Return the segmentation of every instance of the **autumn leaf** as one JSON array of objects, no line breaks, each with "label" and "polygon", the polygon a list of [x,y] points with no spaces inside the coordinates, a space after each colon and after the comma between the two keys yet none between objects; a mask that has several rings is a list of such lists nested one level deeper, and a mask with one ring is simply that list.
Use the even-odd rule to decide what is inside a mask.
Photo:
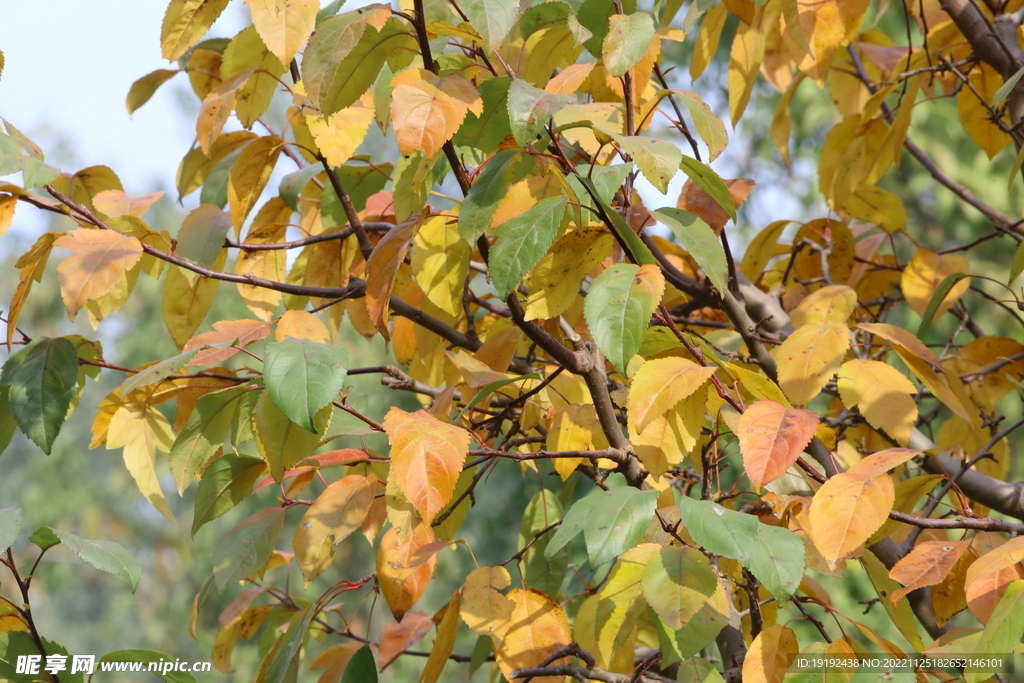
[{"label": "autumn leaf", "polygon": [[714,368],[701,366],[688,359],[674,357],[647,361],[638,370],[630,386],[628,402],[629,419],[639,434],[655,419],[695,392],[714,374]]},{"label": "autumn leaf", "polygon": [[112,230],[79,229],[57,238],[53,244],[74,252],[57,267],[57,273],[61,286],[61,294],[69,315],[72,319],[87,302],[95,300],[111,291],[128,270],[138,262],[143,252],[142,244],[134,237],[123,235]]},{"label": "autumn leaf", "polygon": [[799,652],[799,647],[794,631],[780,624],[776,624],[765,628],[753,641],[743,661],[743,681],[751,683],[781,683],[785,677],[788,668]]},{"label": "autumn leaf", "polygon": [[904,596],[913,590],[926,586],[934,586],[944,580],[971,544],[969,541],[923,541],[916,546],[890,570],[889,576],[905,586],[890,596],[891,601],[894,605]]},{"label": "autumn leaf", "polygon": [[297,562],[307,585],[329,565],[334,555],[333,546],[339,543],[362,525],[373,500],[375,478],[358,475],[349,475],[329,485],[316,499],[306,511],[296,530],[293,540]]},{"label": "autumn leaf", "polygon": [[814,496],[809,513],[810,528],[807,533],[832,570],[838,562],[858,549],[886,520],[895,500],[895,489],[891,477],[883,473],[869,477],[852,473],[841,473],[830,478]]},{"label": "autumn leaf", "polygon": [[884,431],[902,444],[906,444],[918,415],[918,407],[913,397],[917,389],[905,376],[890,365],[877,361],[853,359],[844,363],[839,369],[837,385],[844,404],[850,409],[857,407],[871,425]]},{"label": "autumn leaf", "polygon": [[483,112],[483,102],[474,85],[458,74],[441,77],[423,69],[411,69],[399,73],[391,80],[391,116],[400,152],[406,155],[418,150],[429,158],[434,156],[444,143],[452,137],[461,125],[468,111],[480,116]]},{"label": "autumn leaf", "polygon": [[305,114],[306,123],[316,142],[317,147],[331,167],[341,166],[349,160],[363,142],[374,115],[373,100],[368,93],[350,106],[325,117],[322,113],[311,111]]},{"label": "autumn leaf", "polygon": [[101,191],[93,198],[94,207],[111,218],[127,215],[141,218],[149,208],[163,196],[165,192],[158,192],[138,197],[130,197],[120,190],[113,189]]},{"label": "autumn leaf", "polygon": [[833,322],[822,325],[806,325],[793,332],[774,352],[778,367],[778,379],[779,385],[794,405],[806,405],[816,396],[837,371],[850,345],[850,336],[848,328],[840,323]]},{"label": "autumn leaf", "polygon": [[314,22],[319,5],[319,0],[245,0],[250,10],[252,22],[263,41],[274,55],[284,64],[288,65],[313,32]]},{"label": "autumn leaf", "polygon": [[748,406],[746,411],[740,416],[738,436],[745,469],[755,491],[783,475],[796,461],[814,436],[818,426],[818,415],[812,411],[788,408],[774,401],[762,400]]},{"label": "autumn leaf", "polygon": [[[548,596],[533,589],[514,588],[507,596],[514,606],[511,617],[511,625],[500,645],[495,652],[496,661],[503,674],[508,677],[514,669],[537,666],[560,647],[573,641],[566,615],[560,606]],[[557,677],[535,677],[537,683],[555,683]],[[568,657],[551,663],[555,665],[568,662]]]},{"label": "autumn leaf", "polygon": [[416,221],[407,221],[392,228],[375,246],[367,262],[366,306],[371,322],[385,338],[389,338],[385,322],[396,274],[408,251],[409,245],[415,234],[417,227]]},{"label": "autumn leaf", "polygon": [[510,599],[499,592],[511,585],[511,577],[506,569],[501,566],[477,568],[470,573],[463,585],[462,596],[461,617],[474,632],[482,636],[489,636],[494,642],[499,643],[512,625],[511,619],[515,605]]},{"label": "autumn leaf", "polygon": [[[690,178],[684,185],[676,204],[676,208],[686,211],[702,219],[718,233],[723,230],[730,217],[719,201],[715,199]],[[737,209],[741,206],[754,189],[755,184],[753,180],[740,178],[725,180],[724,182]]]},{"label": "autumn leaf", "polygon": [[[385,625],[379,636],[380,648],[378,655],[378,664],[382,670],[394,661],[406,650],[418,643],[434,624],[432,618],[423,611],[413,611],[404,615],[401,621],[394,621]],[[317,668],[311,665],[310,669]]]},{"label": "autumn leaf", "polygon": [[[946,277],[958,272],[968,274],[972,271],[966,258],[958,254],[945,254],[941,255],[924,248],[920,248],[903,271],[901,279],[901,289],[908,303],[918,314],[923,316],[933,295],[940,284]],[[943,299],[935,313],[935,318],[939,317],[950,308],[966,292],[971,282],[965,278],[955,285]]]},{"label": "autumn leaf", "polygon": [[395,527],[390,528],[383,536],[378,547],[376,558],[376,567],[379,586],[393,615],[400,622],[405,613],[415,604],[423,593],[433,573],[437,557],[431,556],[425,563],[411,569],[413,555],[423,546],[435,541],[434,533],[428,525],[418,523],[407,532],[403,540]]},{"label": "autumn leaf", "polygon": [[163,58],[172,61],[179,59],[183,54],[203,36],[228,4],[228,0],[171,0],[163,19],[160,38]]},{"label": "autumn leaf", "polygon": [[401,489],[419,512],[426,523],[430,523],[451,499],[469,447],[469,433],[462,429],[442,422],[425,411],[410,414],[394,406],[388,413],[383,423],[391,448],[392,471]]}]

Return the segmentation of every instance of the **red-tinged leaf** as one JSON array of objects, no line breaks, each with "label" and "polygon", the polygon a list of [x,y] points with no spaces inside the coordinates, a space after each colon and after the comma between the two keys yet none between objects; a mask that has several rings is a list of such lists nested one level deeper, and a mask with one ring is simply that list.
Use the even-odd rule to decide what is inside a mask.
[{"label": "red-tinged leaf", "polygon": [[483,100],[471,82],[456,73],[442,78],[424,69],[409,69],[399,73],[391,80],[391,118],[400,152],[407,155],[419,150],[428,158],[433,157],[461,126],[467,112],[471,111],[479,117],[483,112]]},{"label": "red-tinged leaf", "polygon": [[143,251],[142,244],[135,238],[111,230],[79,229],[58,238],[54,241],[54,246],[65,248],[74,252],[57,267],[57,275],[61,285],[61,294],[69,315],[73,319],[79,310],[88,302],[99,298],[111,291],[121,279],[141,258]]},{"label": "red-tinged leaf", "polygon": [[420,514],[428,525],[451,499],[469,447],[469,433],[465,430],[443,422],[423,410],[410,414],[394,406],[386,416],[383,424],[391,446],[392,472],[399,487]]},{"label": "red-tinged leaf", "polygon": [[417,221],[406,221],[390,230],[376,245],[367,262],[366,293],[366,306],[372,323],[386,339],[390,338],[387,331],[386,316],[395,279],[399,267],[405,258],[411,241],[416,233]]},{"label": "red-tinged leaf", "polygon": [[891,569],[889,575],[893,579],[905,586],[895,592],[889,597],[894,605],[905,595],[918,588],[935,585],[943,581],[957,563],[964,552],[970,547],[971,541],[923,541],[916,546]]},{"label": "red-tinged leaf", "polygon": [[130,197],[120,190],[112,189],[102,191],[93,197],[94,206],[103,213],[112,218],[128,215],[141,218],[149,208],[164,195],[162,191],[138,197]]},{"label": "red-tinged leaf", "polygon": [[433,625],[433,619],[427,613],[420,611],[414,611],[406,614],[401,621],[396,621],[389,623],[383,628],[379,637],[379,651],[377,661],[380,670],[384,669],[405,651],[418,643]]},{"label": "red-tinged leaf", "polygon": [[221,363],[239,352],[239,348],[268,337],[273,327],[270,323],[258,320],[243,319],[232,321],[219,321],[214,324],[214,331],[203,333],[192,338],[185,345],[183,352],[206,345],[213,345],[238,340],[237,345],[227,348],[213,348],[200,351],[187,365],[196,366],[215,364]]},{"label": "red-tinged leaf", "polygon": [[794,463],[814,436],[818,426],[818,415],[812,411],[787,408],[781,404],[771,400],[762,400],[750,405],[740,418],[738,437],[746,471],[755,491],[783,475]]},{"label": "red-tinged leaf", "polygon": [[[728,221],[730,216],[720,202],[699,186],[692,180],[688,179],[684,185],[681,193],[677,201],[676,208],[686,211],[704,220],[716,233],[720,233]],[[724,180],[726,186],[737,210],[755,188],[755,182],[750,179],[740,178]]]}]

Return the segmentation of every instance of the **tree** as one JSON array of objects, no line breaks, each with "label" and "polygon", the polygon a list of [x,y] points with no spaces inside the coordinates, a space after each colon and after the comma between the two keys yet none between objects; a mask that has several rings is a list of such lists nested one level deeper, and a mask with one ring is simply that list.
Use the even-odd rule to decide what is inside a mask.
[{"label": "tree", "polygon": [[[227,673],[236,641],[262,633],[258,682],[290,681],[325,668],[321,681],[370,680],[437,627],[420,681],[439,681],[448,660],[512,680],[876,680],[848,659],[875,653],[904,662],[887,680],[913,680],[912,656],[1000,658],[1015,650],[1022,637],[1024,495],[1012,479],[1008,439],[1017,428],[1024,344],[982,330],[1022,322],[1004,295],[1024,268],[1019,248],[1004,283],[981,275],[968,256],[994,240],[1021,242],[1024,226],[952,179],[910,135],[913,111],[956,104],[963,131],[991,157],[1024,144],[1020,4],[955,0],[908,5],[792,0],[658,3],[648,12],[629,0],[406,2],[339,12],[343,3],[247,1],[253,24],[230,39],[204,37],[228,0],[171,0],[161,31],[161,54],[177,66],[142,76],[128,92],[128,111],[142,107],[160,85],[184,72],[200,102],[195,144],[178,167],[179,196],[201,195],[173,235],[142,220],[159,195],[130,197],[114,171],[101,165],[63,174],[9,121],[0,140],[0,174],[21,173],[21,184],[0,184],[0,235],[12,223],[18,203],[71,220],[72,230],[45,232],[17,262],[18,286],[5,316],[9,354],[0,377],[0,446],[18,430],[48,454],[92,376],[118,372],[124,379],[97,407],[90,446],[119,447],[142,496],[173,520],[160,480],[168,471],[180,495],[197,480],[191,534],[235,508],[261,504],[217,541],[211,575],[194,601],[197,614],[214,593],[236,595],[221,615],[211,659]],[[787,245],[789,220],[762,225],[741,256],[734,227],[754,182],[720,177],[710,165],[728,146],[728,130],[699,93],[673,86],[676,43],[684,44],[691,78],[699,79],[729,34],[728,112],[740,126],[760,73],[781,94],[769,135],[788,163],[793,100],[802,81],[811,79],[834,103],[836,119],[815,159],[826,215],[801,222]],[[179,354],[134,368],[119,364],[85,336],[45,337],[18,323],[51,257],[67,315],[85,314],[94,329],[128,300],[142,276],[161,282],[164,322]],[[63,653],[34,623],[29,594],[35,570],[16,507],[0,511],[0,540],[15,592],[5,587],[0,669],[13,680],[36,680],[15,667],[16,655]],[[990,225],[970,241],[935,252],[911,234],[894,167],[914,162]],[[518,552],[493,558],[459,529],[517,471],[543,483],[524,509],[507,510],[518,526]],[[118,544],[43,527],[27,538],[41,553],[63,544],[87,564],[138,585],[142,566]],[[847,591],[865,573],[885,616],[875,629],[837,604],[819,577],[837,577]],[[380,375],[383,395],[416,396],[422,409],[361,410],[346,389],[356,375]],[[476,568],[439,587],[448,604],[433,616],[415,608],[435,575],[465,546]],[[985,663],[962,672],[947,663],[919,665],[918,680],[986,680],[1003,669]],[[233,283],[248,315],[205,323],[222,282]],[[674,206],[648,207],[636,188],[640,177],[663,194],[680,170],[688,178]],[[334,553],[364,543],[374,547],[375,562],[356,574],[339,572]],[[349,342],[353,332],[386,346],[394,362],[369,366]],[[379,594],[395,619],[377,632],[368,630]],[[142,650],[107,654],[104,661],[162,657]],[[825,656],[848,660],[824,670],[801,662]],[[280,166],[294,166],[273,191],[269,179]]]}]

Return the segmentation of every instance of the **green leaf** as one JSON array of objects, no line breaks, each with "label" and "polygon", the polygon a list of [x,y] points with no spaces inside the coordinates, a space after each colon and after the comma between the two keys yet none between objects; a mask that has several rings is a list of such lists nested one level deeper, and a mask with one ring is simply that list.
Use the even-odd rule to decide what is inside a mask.
[{"label": "green leaf", "polygon": [[59,170],[46,164],[42,160],[23,153],[19,145],[8,135],[0,134],[0,177],[22,171],[22,183],[26,189],[43,186],[52,182],[61,174]]},{"label": "green leaf", "polygon": [[52,529],[48,527],[40,527],[29,537],[29,541],[35,544],[42,550],[46,550],[52,547],[60,544],[61,540],[57,537]]},{"label": "green leaf", "polygon": [[655,38],[655,30],[653,18],[644,11],[627,15],[617,14],[610,17],[610,25],[609,30],[603,41],[602,50],[602,57],[609,74],[616,78],[624,76],[644,55]]},{"label": "green leaf", "polygon": [[578,501],[569,508],[556,533],[550,540],[545,550],[545,558],[550,560],[577,535],[582,531],[586,540],[591,567],[596,568],[615,557],[634,545],[647,528],[654,513],[657,497],[657,491],[639,491],[630,487],[605,491],[598,490]]},{"label": "green leaf", "polygon": [[185,425],[178,434],[169,454],[169,467],[181,494],[195,475],[210,459],[222,445],[227,436],[240,400],[249,389],[245,385],[209,393],[201,397]]},{"label": "green leaf", "polygon": [[400,222],[407,220],[412,214],[422,211],[429,195],[433,179],[431,173],[433,161],[417,150],[416,152],[401,158],[396,164],[392,178],[393,182],[393,200],[396,218]]},{"label": "green leaf", "polygon": [[781,602],[785,602],[797,590],[804,573],[805,551],[803,543],[797,535],[787,529],[761,524],[755,516],[732,511],[712,502],[683,497],[680,501],[682,520],[694,540],[710,552],[739,561],[745,567]]},{"label": "green leaf", "polygon": [[222,515],[239,504],[250,492],[255,482],[266,470],[266,464],[262,459],[250,456],[235,453],[222,456],[209,465],[203,473],[197,490],[194,515],[191,532],[192,536],[206,523]]},{"label": "green leaf", "polygon": [[680,630],[673,630],[655,613],[653,620],[657,629],[663,656],[662,663],[667,666],[698,654],[705,647],[713,642],[718,634],[728,622],[728,618],[709,604],[705,604]]},{"label": "green leaf", "polygon": [[0,454],[3,453],[9,444],[16,430],[16,423],[10,408],[10,404],[8,398],[9,388],[5,385],[0,385]]},{"label": "green leaf", "polygon": [[344,386],[347,373],[348,355],[344,348],[303,339],[288,339],[284,341],[267,344],[263,372],[266,389],[274,403],[288,418],[308,431],[315,433],[314,417],[319,410],[332,402]]},{"label": "green leaf", "polygon": [[605,204],[610,205],[615,195],[634,168],[632,162],[610,166],[591,166],[587,164],[582,164],[576,168],[580,176],[574,174],[567,177],[570,185],[586,206],[597,207],[579,178],[583,177],[591,180],[599,198]]},{"label": "green leaf", "polygon": [[1024,67],[1023,67],[1017,71],[996,91],[992,104],[993,107],[998,107],[1007,97],[1014,88],[1024,74]]},{"label": "green leaf", "polygon": [[[1024,580],[1016,580],[1009,584],[987,623],[974,650],[981,657],[1000,654],[1011,656],[1024,636]],[[991,671],[973,671],[967,668],[967,683],[977,683],[990,679]]]},{"label": "green leaf", "polygon": [[231,226],[230,214],[214,204],[204,203],[189,213],[182,222],[177,238],[176,254],[202,266],[212,266],[224,245],[225,239]]},{"label": "green leaf", "polygon": [[732,219],[736,220],[736,205],[728,188],[722,179],[708,166],[690,157],[683,156],[680,167],[697,185],[711,196],[727,213]]},{"label": "green leaf", "polygon": [[461,0],[460,7],[467,17],[470,23],[479,33],[488,49],[493,50],[506,36],[516,20],[519,7],[518,3],[501,0]]},{"label": "green leaf", "polygon": [[360,12],[347,12],[341,15],[318,18],[316,29],[303,52],[301,73],[307,96],[315,102],[320,100],[322,93],[326,93],[335,77],[338,67],[357,45],[362,37],[366,27],[365,19]]},{"label": "green leaf", "polygon": [[587,520],[583,530],[590,560],[591,567],[596,568],[613,559],[636,544],[653,518],[657,500],[658,492],[653,490],[642,492],[630,487],[604,493],[600,496]]},{"label": "green leaf", "polygon": [[499,239],[490,250],[489,271],[498,296],[504,300],[517,288],[522,277],[537,264],[554,241],[562,225],[565,213],[566,197],[560,196],[543,200],[525,212],[498,226],[495,231]]},{"label": "green leaf", "polygon": [[320,164],[310,164],[283,177],[279,185],[279,195],[289,208],[294,211],[298,211],[298,197],[304,187],[320,172],[324,172],[324,167]]},{"label": "green leaf", "polygon": [[273,550],[284,521],[285,509],[280,507],[273,507],[261,511],[243,520],[218,542],[214,552],[213,574],[220,594],[230,585],[254,573],[265,563]]},{"label": "green leaf", "polygon": [[512,78],[505,76],[489,79],[476,86],[483,101],[483,111],[480,117],[470,111],[454,138],[455,144],[477,150],[484,155],[489,155],[496,151],[504,138],[511,133],[510,123],[507,108],[507,99]]},{"label": "green leaf", "polygon": [[652,253],[635,232],[625,221],[621,215],[602,199],[594,182],[587,178],[578,176],[581,183],[585,188],[591,199],[598,204],[609,221],[620,243],[625,246],[632,259],[641,265],[650,265],[659,266],[658,262]]},{"label": "green leaf", "polygon": [[668,192],[668,184],[678,171],[682,156],[681,152],[676,145],[649,137],[639,136],[624,136],[612,133],[611,135],[626,154],[630,155],[645,178],[663,194]]},{"label": "green leaf", "polygon": [[[523,557],[522,566],[526,585],[536,588],[551,596],[557,596],[564,579],[569,560],[569,548],[565,546],[547,558],[547,548],[554,535],[553,529],[537,539],[527,550]],[[538,492],[527,504],[520,524],[517,549],[521,551],[537,534],[563,518],[563,508],[555,493],[546,489]]]},{"label": "green leaf", "polygon": [[[0,633],[0,679],[7,683],[37,683],[44,680],[50,680],[49,677],[42,677],[38,674],[33,675],[21,673],[17,673],[19,656],[42,655],[29,631],[14,632]],[[42,638],[42,644],[47,655],[62,655],[67,657],[66,661],[70,664],[71,660],[67,650],[58,643]],[[73,676],[64,670],[60,675],[60,683],[83,683],[85,675],[81,672],[76,672]],[[45,666],[46,661],[44,657],[40,663],[41,672]]]},{"label": "green leaf", "polygon": [[729,276],[727,260],[721,242],[711,227],[700,218],[680,209],[666,207],[651,213],[653,217],[668,227],[694,259],[711,282],[719,292],[725,292],[728,287]]},{"label": "green leaf", "polygon": [[228,154],[207,174],[200,193],[200,203],[205,204],[210,204],[222,210],[227,203],[227,189],[231,171],[235,163],[249,143],[246,143]]},{"label": "green leaf", "polygon": [[627,365],[640,348],[650,319],[661,297],[640,274],[640,267],[629,264],[616,264],[607,269],[594,279],[585,298],[584,313],[586,321],[597,346],[619,371],[624,372]]},{"label": "green leaf", "polygon": [[12,506],[0,509],[0,553],[11,547],[20,532],[22,520],[22,510],[20,506]]},{"label": "green leaf", "polygon": [[260,453],[269,466],[271,474],[277,482],[281,482],[285,471],[295,465],[314,450],[330,424],[333,414],[333,405],[329,404],[323,407],[315,416],[313,421],[316,432],[307,430],[288,418],[276,405],[269,394],[265,392],[259,398],[254,415],[257,443]]},{"label": "green leaf", "polygon": [[158,69],[136,80],[130,88],[126,101],[126,107],[130,115],[146,103],[161,85],[181,71],[177,70]]},{"label": "green leaf", "polygon": [[722,674],[711,663],[704,659],[699,657],[690,657],[681,662],[677,672],[677,683],[725,683]]},{"label": "green leaf", "polygon": [[8,385],[8,401],[15,420],[22,431],[46,453],[50,454],[52,445],[69,411],[72,400],[77,393],[78,355],[73,344],[68,339],[39,337],[9,358],[0,372],[0,386]]},{"label": "green leaf", "polygon": [[120,386],[120,397],[126,397],[135,389],[157,383],[165,379],[187,364],[200,350],[209,347],[201,346],[179,354],[154,364],[126,379]]},{"label": "green leaf", "polygon": [[523,147],[532,142],[556,112],[575,101],[573,96],[560,94],[548,93],[531,85],[524,80],[517,78],[510,84],[507,103],[511,131],[517,143]]},{"label": "green leaf", "polygon": [[709,161],[714,161],[724,150],[728,142],[728,134],[724,123],[696,93],[678,90],[674,92],[687,108],[694,122],[696,131],[703,142],[707,145],[709,153]]},{"label": "green leaf", "polygon": [[46,528],[56,539],[76,555],[87,565],[96,569],[119,577],[127,581],[134,593],[138,586],[143,570],[141,563],[134,559],[130,553],[117,543],[110,541],[85,539],[75,535],[50,528]]},{"label": "green leaf", "polygon": [[[597,58],[601,59],[605,36],[609,33],[610,25],[609,17],[620,12],[614,0],[574,0],[569,4],[575,9],[577,21],[586,29],[592,33],[592,37],[585,42],[586,49]],[[636,13],[636,0],[622,0],[621,5],[621,12],[627,14]]]},{"label": "green leaf", "polygon": [[565,2],[545,2],[536,4],[528,9],[519,20],[520,34],[524,40],[537,31],[550,26],[565,26],[568,18],[571,14],[571,8]]},{"label": "green leaf", "polygon": [[1017,248],[1011,266],[1009,279],[1007,281],[1008,286],[1012,285],[1015,280],[1020,276],[1021,272],[1024,272],[1024,241]]},{"label": "green leaf", "polygon": [[[379,32],[374,26],[366,25],[358,41],[337,65],[332,76],[328,76],[327,83],[320,85],[317,97],[310,93],[311,99],[318,101],[325,116],[332,114],[351,105],[373,85],[386,61],[395,72],[408,65],[419,52],[416,40],[408,26],[394,17],[390,17]],[[336,63],[336,54],[328,66],[328,75],[330,64]],[[325,25],[332,20],[325,20]]]},{"label": "green leaf", "polygon": [[295,678],[289,678],[289,673],[297,662],[300,648],[309,630],[310,623],[317,613],[316,605],[311,603],[291,617],[287,630],[276,648],[276,652],[268,667],[265,675],[262,679],[263,683],[284,683]]},{"label": "green leaf", "polygon": [[930,299],[921,322],[915,335],[923,341],[930,328],[935,316],[937,310],[952,288],[960,281],[969,276],[963,273],[958,272],[949,275],[942,280],[938,286]]},{"label": "green leaf", "polygon": [[477,240],[491,225],[493,216],[502,200],[506,196],[511,183],[513,169],[521,154],[514,150],[503,150],[492,157],[480,172],[463,202],[458,221],[460,235],[471,244],[475,244]]},{"label": "green leaf", "polygon": [[[98,662],[140,662],[144,664],[143,670],[148,670],[149,663],[165,663],[168,667],[176,665],[176,658],[164,653],[153,650],[143,649],[124,649],[108,652],[99,658]],[[169,683],[196,683],[196,679],[191,673],[183,671],[172,671],[169,667],[166,673],[161,673],[162,666],[150,672]]]},{"label": "green leaf", "polygon": [[334,0],[317,12],[315,20],[315,26],[319,27],[322,22],[328,18],[334,16],[341,8],[345,4],[346,0]]},{"label": "green leaf", "polygon": [[355,653],[346,666],[343,676],[340,683],[377,683],[378,679],[377,670],[372,651],[368,645],[364,645]]}]

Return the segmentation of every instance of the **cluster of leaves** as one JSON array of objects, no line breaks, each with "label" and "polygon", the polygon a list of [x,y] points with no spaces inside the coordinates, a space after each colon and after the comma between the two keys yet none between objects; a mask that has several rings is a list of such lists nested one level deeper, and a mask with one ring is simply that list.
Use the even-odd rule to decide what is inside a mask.
[{"label": "cluster of leaves", "polygon": [[[22,185],[0,185],[0,232],[11,223],[18,202],[71,218],[76,229],[43,234],[16,263],[21,275],[6,316],[9,357],[0,376],[0,445],[18,428],[47,454],[88,381],[104,368],[128,377],[98,405],[90,447],[120,448],[142,495],[173,522],[157,473],[164,452],[179,495],[198,478],[192,534],[268,486],[280,492],[277,502],[243,519],[218,542],[210,578],[195,600],[194,617],[212,594],[242,589],[221,616],[212,657],[227,672],[235,642],[260,635],[259,683],[297,680],[301,666],[324,671],[321,682],[369,680],[437,626],[420,682],[437,682],[450,658],[516,679],[761,681],[869,679],[873,674],[843,668],[810,674],[789,671],[796,655],[1012,653],[1024,632],[1020,530],[1024,507],[1010,476],[1006,437],[1024,421],[1002,426],[1004,397],[1020,394],[1024,344],[984,333],[963,302],[973,282],[965,251],[988,239],[1020,239],[1021,226],[950,180],[908,136],[915,105],[955,94],[966,131],[990,154],[1021,139],[1021,49],[1003,28],[1021,24],[1024,10],[954,0],[911,7],[926,42],[910,47],[864,25],[869,3],[791,0],[694,2],[682,17],[678,0],[638,12],[635,0],[405,2],[347,11],[312,0],[247,0],[253,23],[231,39],[203,38],[229,0],[171,0],[161,31],[162,56],[179,64],[139,78],[128,95],[129,112],[143,105],[161,84],[183,72],[201,103],[193,145],[176,176],[180,197],[201,194],[174,237],[142,220],[159,195],[129,197],[114,171],[101,165],[62,174],[9,122],[0,138],[0,173],[22,172]],[[729,142],[725,126],[696,92],[672,88],[661,65],[663,46],[696,35],[689,75],[696,80],[714,57],[727,24],[735,25],[728,72],[729,116],[740,122],[759,73],[781,93],[771,136],[788,159],[790,103],[804,78],[828,89],[840,116],[821,152],[819,180],[830,214],[800,224],[787,244],[788,220],[763,226],[742,256],[734,255],[726,226],[755,186],[749,179],[722,179],[710,166]],[[134,369],[108,362],[99,343],[80,336],[32,338],[17,322],[51,255],[69,317],[85,312],[94,328],[126,302],[141,275],[162,281],[164,320],[180,354]],[[478,564],[435,616],[413,610],[452,545],[492,471],[538,471],[547,483],[522,512],[517,554]],[[972,244],[937,253],[911,240],[900,198],[878,184],[905,150],[995,226]],[[863,566],[902,646],[837,608],[815,575],[843,577],[850,562]],[[382,390],[413,391],[425,409],[366,416],[348,402],[346,380],[356,374],[382,374]],[[362,368],[339,343],[344,328],[389,341],[396,365]],[[335,549],[357,532],[375,547],[376,566],[363,576],[334,577]],[[31,539],[66,545],[95,567],[119,559],[134,586],[139,575],[121,551],[53,531]],[[10,652],[50,651],[23,610],[1,620]],[[204,323],[221,281],[234,282],[251,318]],[[634,187],[640,175],[664,195],[680,170],[688,178],[674,206],[648,208]],[[394,617],[374,640],[359,628],[369,592],[380,593]],[[357,154],[372,124],[395,140],[398,161]],[[385,434],[388,451],[329,447],[340,436]],[[293,565],[308,587],[323,574],[332,584],[311,601],[288,586]],[[290,99],[281,130],[262,118],[282,91]],[[462,622],[479,638],[471,656],[453,653]],[[932,324],[948,313],[962,324],[937,345]],[[669,126],[687,140],[691,154],[652,134]],[[902,671],[894,679],[947,680],[947,673]],[[267,185],[280,162],[296,165],[273,192]],[[312,639],[331,641],[310,663],[300,661]],[[571,564],[581,534],[587,561]],[[792,619],[814,626],[798,637]],[[647,232],[659,223],[675,240]],[[897,239],[913,248],[904,263]]]}]

